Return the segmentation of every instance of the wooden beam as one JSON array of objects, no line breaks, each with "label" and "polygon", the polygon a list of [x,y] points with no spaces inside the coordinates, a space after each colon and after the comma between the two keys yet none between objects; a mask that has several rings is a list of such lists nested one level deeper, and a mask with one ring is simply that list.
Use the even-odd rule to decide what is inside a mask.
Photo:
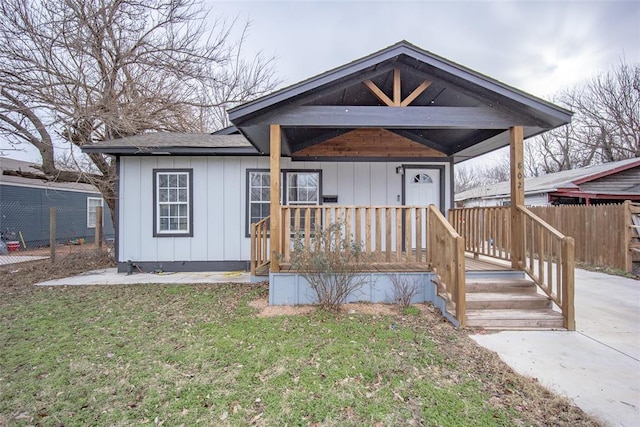
[{"label": "wooden beam", "polygon": [[432,82],[426,80],[423,82],[402,101],[400,105],[403,106],[407,106],[409,105],[421,94],[430,86]]},{"label": "wooden beam", "polygon": [[524,233],[522,217],[517,206],[524,206],[524,186],[525,188],[524,175],[523,142],[524,139],[522,126],[515,126],[509,129],[510,149],[510,170],[511,196],[510,200],[511,214],[511,256],[512,268],[520,269],[520,265],[524,260],[523,246],[524,238]]},{"label": "wooden beam", "polygon": [[279,257],[281,252],[280,243],[281,239],[280,232],[280,168],[281,146],[281,129],[279,124],[271,124],[270,127],[270,246],[271,250],[270,265],[271,272],[280,272]]},{"label": "wooden beam", "polygon": [[363,83],[379,100],[388,106],[393,106],[394,104],[392,100],[374,83],[370,80],[365,80]]},{"label": "wooden beam", "polygon": [[505,112],[489,107],[438,107],[434,106],[403,108],[388,108],[384,106],[302,106],[272,116],[271,120],[278,123],[283,127],[343,128],[369,128],[418,129],[438,128],[443,129],[508,129],[521,121]]},{"label": "wooden beam", "polygon": [[394,68],[393,75],[393,106],[401,106],[401,72],[399,68]]}]

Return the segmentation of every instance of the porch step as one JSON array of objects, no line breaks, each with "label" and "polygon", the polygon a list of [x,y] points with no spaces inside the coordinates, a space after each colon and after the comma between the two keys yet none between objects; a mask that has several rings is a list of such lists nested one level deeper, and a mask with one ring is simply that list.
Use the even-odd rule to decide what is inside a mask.
[{"label": "porch step", "polygon": [[492,309],[518,309],[529,310],[548,309],[552,307],[552,303],[547,296],[532,293],[480,292],[476,292],[467,294],[466,301],[467,310]]},{"label": "porch step", "polygon": [[467,293],[488,292],[510,293],[523,294],[535,294],[537,291],[536,284],[529,280],[525,279],[506,279],[494,278],[492,279],[473,279],[467,280],[467,285],[466,287]]},{"label": "porch step", "polygon": [[485,278],[481,279],[471,279],[466,281],[466,293],[509,293],[513,294],[517,293],[536,294],[537,291],[535,283],[529,280],[523,279],[512,279],[490,278]]},{"label": "porch step", "polygon": [[551,309],[525,310],[503,309],[495,309],[493,310],[467,310],[467,326],[473,328],[477,328],[501,330],[527,330],[531,329],[540,330],[549,330],[564,329],[562,314]]},{"label": "porch step", "polygon": [[470,279],[466,284],[467,327],[497,330],[538,330],[563,329],[563,317],[561,313],[552,309],[553,304],[547,296],[538,293],[536,283],[526,279],[502,278],[494,278]]}]

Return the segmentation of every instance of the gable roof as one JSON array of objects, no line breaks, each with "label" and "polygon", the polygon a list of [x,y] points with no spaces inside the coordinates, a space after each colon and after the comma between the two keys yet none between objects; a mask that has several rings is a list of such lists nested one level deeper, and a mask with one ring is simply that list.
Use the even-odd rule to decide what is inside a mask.
[{"label": "gable roof", "polygon": [[[508,145],[508,127],[523,125],[526,138],[570,122],[571,112],[415,46],[403,40],[382,50],[229,110],[230,120],[258,150],[265,153],[269,151],[269,123],[281,123],[283,130],[283,155],[292,155],[304,145],[308,146],[360,127],[382,127],[454,157],[456,161],[461,161]],[[431,84],[405,108],[386,108],[363,82],[370,79],[382,92],[391,93],[394,85],[394,68],[402,73],[402,98],[406,97],[426,80]]]},{"label": "gable roof", "polygon": [[237,155],[254,155],[258,153],[243,135],[235,134],[179,133],[165,132],[154,132],[106,141],[83,146],[82,150],[87,153],[96,152],[108,154],[176,154]]},{"label": "gable roof", "polygon": [[[537,177],[525,178],[525,195],[548,193],[565,190],[579,190],[582,185],[609,176],[632,169],[640,169],[640,158],[633,158],[624,160],[553,173],[548,174]],[[463,201],[471,199],[484,199],[510,197],[510,181],[505,181],[499,183],[482,186],[456,194],[455,201]],[[624,188],[609,193],[622,195],[626,194],[633,195],[640,195],[640,181],[634,184],[623,184]],[[600,195],[605,195],[608,191],[599,191]]]}]

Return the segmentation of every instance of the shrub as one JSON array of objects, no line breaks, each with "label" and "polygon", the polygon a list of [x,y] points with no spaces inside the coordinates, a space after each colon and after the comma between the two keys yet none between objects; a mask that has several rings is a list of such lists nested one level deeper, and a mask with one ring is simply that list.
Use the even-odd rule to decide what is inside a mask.
[{"label": "shrub", "polygon": [[361,274],[367,263],[367,258],[363,252],[361,243],[352,241],[352,236],[347,236],[343,231],[343,223],[337,222],[329,225],[323,230],[315,230],[309,240],[309,247],[305,247],[305,240],[302,234],[295,235],[291,261],[292,268],[307,280],[316,297],[316,302],[321,310],[338,311],[341,305],[345,303],[348,296],[361,290],[370,280],[369,276]]},{"label": "shrub", "polygon": [[422,288],[419,277],[397,274],[388,275],[393,285],[393,301],[402,309],[409,307],[413,298],[421,292]]}]

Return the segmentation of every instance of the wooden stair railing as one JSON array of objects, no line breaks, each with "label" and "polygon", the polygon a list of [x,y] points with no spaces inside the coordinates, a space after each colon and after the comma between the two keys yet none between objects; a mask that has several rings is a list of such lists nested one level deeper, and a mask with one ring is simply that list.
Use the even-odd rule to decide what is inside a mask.
[{"label": "wooden stair railing", "polygon": [[263,268],[269,265],[270,261],[269,236],[268,233],[270,216],[267,217],[255,223],[252,223],[250,232],[251,242],[251,260],[250,264],[251,270],[251,275],[255,276],[259,269]]},{"label": "wooden stair railing", "polygon": [[436,280],[438,294],[455,305],[455,317],[458,321],[460,327],[466,327],[466,290],[464,244],[464,240],[448,222],[438,209],[434,205],[430,205],[428,211],[428,250],[429,258]]},{"label": "wooden stair railing", "polygon": [[561,310],[564,318],[563,325],[567,330],[575,330],[574,295],[574,280],[575,246],[574,239],[561,233],[523,206],[517,206],[523,228],[519,251],[512,251],[509,235],[511,226],[510,207],[483,207],[459,208],[451,210],[449,215],[451,223],[466,242],[465,249],[476,256],[481,255],[506,260],[511,260],[512,253],[520,253],[522,258],[517,261],[518,267],[528,275],[536,284]]}]

